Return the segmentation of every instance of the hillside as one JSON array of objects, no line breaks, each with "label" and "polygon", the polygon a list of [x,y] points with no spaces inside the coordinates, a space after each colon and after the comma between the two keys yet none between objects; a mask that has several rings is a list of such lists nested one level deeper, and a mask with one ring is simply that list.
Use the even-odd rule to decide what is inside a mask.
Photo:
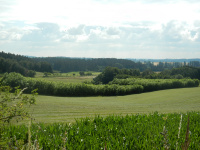
[{"label": "hillside", "polygon": [[37,96],[37,104],[30,110],[37,122],[53,123],[54,122],[74,122],[76,118],[89,117],[93,117],[97,114],[102,116],[113,115],[111,114],[120,115],[132,114],[145,113],[152,113],[156,111],[160,113],[186,112],[191,111],[200,111],[200,87],[192,88],[175,89],[158,91],[146,93],[123,96],[98,97],[65,97],[43,96]]},{"label": "hillside", "polygon": [[43,61],[39,62],[34,61],[33,59],[25,56],[12,54],[10,53],[0,52],[0,73],[11,72],[16,72],[21,74],[25,76],[28,76],[33,77],[35,75],[35,71],[46,72],[53,72],[51,65],[48,63]]}]

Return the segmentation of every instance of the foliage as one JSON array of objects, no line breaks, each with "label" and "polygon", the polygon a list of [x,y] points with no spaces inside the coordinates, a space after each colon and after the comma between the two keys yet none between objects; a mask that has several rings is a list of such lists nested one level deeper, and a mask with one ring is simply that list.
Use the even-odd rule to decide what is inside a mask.
[{"label": "foliage", "polygon": [[199,80],[197,79],[151,79],[133,78],[128,78],[126,79],[114,79],[113,81],[109,82],[110,85],[114,84],[119,85],[140,85],[144,87],[143,92],[146,92],[159,90],[168,89],[176,88],[193,87],[198,87],[199,85]]},{"label": "foliage", "polygon": [[43,77],[47,77],[51,75],[52,74],[48,72],[44,72],[44,73]]},{"label": "foliage", "polygon": [[[22,90],[17,87],[15,88],[14,93],[11,93],[12,90],[10,86],[0,86],[0,96],[1,94],[0,101],[0,126],[1,134],[5,133],[3,131],[4,126],[12,120],[14,119],[18,122],[20,120],[25,118],[30,117],[30,116],[27,109],[25,108],[34,104],[35,104],[35,97],[37,94],[35,89],[34,91],[33,89],[32,94],[30,97],[25,95],[26,96],[22,95],[23,91],[27,89],[26,88],[22,89]],[[0,139],[0,149],[2,148],[6,148],[6,144],[4,140],[3,142],[1,137]]]},{"label": "foliage", "polygon": [[14,118],[16,118],[17,121],[26,117],[29,117],[29,115],[26,109],[25,110],[25,106],[30,106],[34,104],[35,104],[35,96],[37,95],[36,90],[34,90],[30,93],[32,93],[31,97],[25,96],[27,95],[23,96],[22,94],[26,88],[22,89],[22,90],[17,87],[15,89],[14,93],[10,93],[11,91],[11,87],[9,86],[0,86],[0,92],[1,96],[0,101],[0,123],[8,123]]},{"label": "foliage", "polygon": [[161,72],[162,73],[157,73],[157,74],[152,72],[151,74],[144,76],[142,76],[146,78],[163,79],[173,79],[171,78],[180,79],[184,78],[199,79],[200,81],[200,68],[198,68],[187,66],[182,66],[184,67],[174,68],[170,70],[168,70],[168,69]]},{"label": "foliage", "polygon": [[114,77],[118,74],[119,74],[120,71],[121,70],[115,67],[106,67],[103,72],[94,79],[95,84],[96,83],[100,82],[101,83],[106,84],[114,79]]},{"label": "foliage", "polygon": [[93,74],[91,72],[87,72],[81,71],[79,72],[80,76],[91,76]]},{"label": "foliage", "polygon": [[51,64],[54,70],[58,70],[62,72],[82,71],[103,71],[107,66],[116,67],[121,69],[123,68],[130,69],[135,68],[133,69],[138,69],[141,71],[145,70],[147,68],[145,64],[143,64],[140,62],[135,62],[130,60],[124,59],[106,58],[94,58],[90,59],[76,58],[58,57],[50,57],[46,58],[34,58],[32,59],[38,62],[45,61]]},{"label": "foliage", "polygon": [[[21,75],[17,73],[9,73],[11,74],[6,73],[2,78],[0,82],[2,83],[2,85],[14,87],[19,86],[23,88],[29,87],[28,88],[25,92],[26,92],[30,93],[32,90],[37,89],[39,94],[47,95],[62,96],[96,96],[101,95],[106,96],[119,95],[123,95],[139,93],[159,90],[177,88],[191,87],[195,87],[199,86],[199,80],[195,79],[147,79],[135,78],[119,79],[115,79],[108,84],[106,85],[96,85],[83,83],[71,84],[66,84],[59,82],[51,82],[43,80],[39,80],[30,78],[26,78]],[[115,73],[111,72],[106,73],[109,74],[113,75]],[[115,72],[116,67],[113,71]]]},{"label": "foliage", "polygon": [[146,69],[146,70],[142,72],[142,77],[150,76],[151,75],[155,73],[150,69]]},{"label": "foliage", "polygon": [[[102,72],[107,66],[116,67],[120,69],[126,68],[127,69],[138,69],[139,71],[143,71],[147,69],[151,69],[153,71],[163,71],[167,69],[179,68],[183,66],[187,66],[200,67],[200,63],[199,60],[195,61],[192,61],[192,60],[188,63],[184,62],[184,60],[174,60],[172,61],[174,62],[159,62],[161,60],[156,60],[156,62],[158,62],[157,66],[154,62],[153,62],[142,60],[141,59],[142,62],[134,60],[121,59],[109,58],[94,58],[90,59],[84,58],[76,58],[58,57],[50,57],[46,58],[34,58],[32,59],[38,62],[45,61],[51,64],[54,70],[58,70],[62,72],[82,71],[98,71]],[[176,62],[175,63],[174,61],[178,61]],[[155,61],[154,60],[150,60],[153,61]],[[167,60],[162,60],[165,61]]]},{"label": "foliage", "polygon": [[115,78],[120,79],[132,78],[132,76],[125,74],[117,74],[115,77]]},{"label": "foliage", "polygon": [[15,87],[19,87],[18,86],[22,88],[26,88],[26,86],[27,88],[25,79],[21,74],[13,72],[11,73],[5,73],[1,79],[1,81],[0,81],[3,86],[9,86],[13,88]]},{"label": "foliage", "polygon": [[85,74],[85,72],[83,71],[81,71],[79,72],[80,76],[84,76]]},{"label": "foliage", "polygon": [[185,66],[187,67],[175,68],[171,70],[171,75],[178,75],[179,74],[183,76],[184,77],[188,77],[194,79],[194,78],[199,79],[200,79],[200,68],[191,67]]},{"label": "foliage", "polygon": [[[186,137],[185,133],[187,132],[187,135],[191,141],[188,145],[190,149],[200,149],[199,141],[200,139],[200,126],[199,122],[200,122],[199,112],[191,112],[184,114],[160,114],[156,112],[148,115],[143,114],[120,116],[111,116],[105,117],[97,116],[93,119],[85,118],[81,120],[77,120],[75,124],[66,124],[56,123],[47,125],[45,124],[32,124],[31,129],[31,137],[32,145],[36,140],[40,149],[166,149],[166,144],[168,147],[168,149],[181,149],[181,148],[185,141]],[[1,135],[1,138],[12,145],[17,146],[16,144],[20,142],[23,143],[27,143],[28,139],[28,128],[24,124],[19,126],[9,126],[4,128],[5,133]],[[190,124],[188,123],[187,123],[189,115],[190,120]],[[188,131],[188,124],[191,126]],[[180,120],[180,115],[182,117]]]},{"label": "foliage", "polygon": [[85,75],[88,76],[92,76],[92,72],[86,72]]},{"label": "foliage", "polygon": [[[191,61],[188,63],[184,62],[159,62],[156,66],[153,62],[141,60],[142,62],[134,60],[121,59],[109,58],[94,58],[90,59],[84,58],[78,58],[56,57],[40,57],[42,58],[32,57],[32,58],[24,56],[18,55],[2,52],[0,52],[0,67],[1,65],[0,71],[1,73],[10,72],[16,72],[20,73],[25,76],[29,76],[28,71],[29,70],[37,71],[42,72],[48,72],[53,73],[53,69],[62,72],[83,71],[103,71],[106,67],[110,66],[112,67],[116,67],[120,69],[133,69],[141,71],[145,71],[145,70],[149,69],[153,71],[163,71],[166,69],[181,68],[179,67],[187,66],[200,67],[200,63],[198,59],[196,60],[198,61]],[[175,60],[178,61],[180,60]]]},{"label": "foliage", "polygon": [[8,53],[0,52],[0,72],[3,73],[8,72],[8,73],[12,72],[16,72],[21,74],[25,76],[32,77],[36,76],[35,75],[35,71],[46,72],[53,72],[51,64],[43,61],[39,62],[34,61],[32,58],[29,58],[24,56],[12,54]]},{"label": "foliage", "polygon": [[174,68],[171,70],[165,70],[159,73],[156,73],[151,70],[152,69],[147,69],[140,73],[140,71],[136,69],[120,69],[112,67],[108,67],[104,69],[104,71],[95,78],[93,79],[95,84],[106,84],[114,79],[114,78],[123,79],[137,77],[137,78],[156,79],[180,79],[187,78],[196,79],[200,79],[200,68],[191,67],[185,66],[186,67]]},{"label": "foliage", "polygon": [[140,71],[136,69],[119,69],[115,67],[106,67],[103,71],[103,72],[93,79],[94,83],[97,84],[102,84],[100,83],[106,84],[113,80],[115,78],[126,78],[132,76],[140,76]]},{"label": "foliage", "polygon": [[32,70],[28,70],[26,76],[31,77],[35,77],[36,73],[36,72]]}]

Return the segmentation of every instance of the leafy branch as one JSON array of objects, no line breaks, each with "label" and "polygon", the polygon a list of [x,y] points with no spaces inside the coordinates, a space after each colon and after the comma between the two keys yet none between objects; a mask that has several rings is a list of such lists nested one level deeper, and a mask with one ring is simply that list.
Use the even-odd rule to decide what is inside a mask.
[{"label": "leafy branch", "polygon": [[37,89],[32,91],[32,92],[31,96],[23,95],[24,90],[28,89],[27,88],[21,89],[18,87],[16,87],[14,93],[11,93],[12,89],[11,87],[7,86],[0,86],[0,123],[4,124],[5,123],[9,123],[12,119],[16,118],[16,121],[20,120],[18,119],[23,119],[30,116],[27,110],[26,111],[26,106],[30,106],[29,107],[34,104],[36,100],[35,97],[37,94]]}]

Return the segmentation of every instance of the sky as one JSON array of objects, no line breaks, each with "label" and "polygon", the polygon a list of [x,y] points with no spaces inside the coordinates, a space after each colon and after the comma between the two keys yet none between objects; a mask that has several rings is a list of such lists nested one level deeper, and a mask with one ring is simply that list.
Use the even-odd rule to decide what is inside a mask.
[{"label": "sky", "polygon": [[148,59],[161,59],[200,58],[200,0],[0,0],[0,51],[23,55],[41,57],[52,57],[56,56],[73,57],[100,58],[125,58]]}]

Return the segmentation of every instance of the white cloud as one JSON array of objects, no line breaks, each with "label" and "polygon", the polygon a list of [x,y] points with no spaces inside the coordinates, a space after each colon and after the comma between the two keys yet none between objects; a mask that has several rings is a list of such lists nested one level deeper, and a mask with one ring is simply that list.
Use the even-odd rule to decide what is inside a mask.
[{"label": "white cloud", "polygon": [[0,8],[0,50],[17,52],[34,55],[52,56],[63,54],[67,56],[87,57],[116,57],[151,58],[167,57],[182,56],[188,57],[197,56],[200,43],[200,2],[196,0],[180,0],[176,1],[168,0],[159,1],[153,0],[143,0],[139,1],[133,0],[75,0],[71,1],[67,0],[29,0],[31,1],[23,0],[0,0],[1,5]]},{"label": "white cloud", "polygon": [[[142,21],[153,21],[158,23],[163,22],[167,22],[170,20],[183,20],[192,21],[200,17],[199,12],[199,3],[190,3],[186,1],[179,1],[175,3],[163,1],[162,2],[148,1],[120,1],[116,2],[114,1],[110,2],[110,1],[78,0],[68,1],[70,0],[51,0],[53,1],[45,0],[29,0],[31,1],[23,0],[11,0],[16,3],[12,6],[11,4],[7,4],[11,10],[7,11],[7,14],[0,15],[1,18],[5,20],[23,20],[27,22],[35,22],[33,23],[42,22],[53,22],[72,26],[77,24],[96,25],[106,26],[109,25],[120,25],[125,22]],[[3,3],[7,3],[5,0]]]},{"label": "white cloud", "polygon": [[76,27],[72,27],[67,30],[68,33],[72,35],[80,35],[84,33],[84,29],[85,25],[80,25]]}]

